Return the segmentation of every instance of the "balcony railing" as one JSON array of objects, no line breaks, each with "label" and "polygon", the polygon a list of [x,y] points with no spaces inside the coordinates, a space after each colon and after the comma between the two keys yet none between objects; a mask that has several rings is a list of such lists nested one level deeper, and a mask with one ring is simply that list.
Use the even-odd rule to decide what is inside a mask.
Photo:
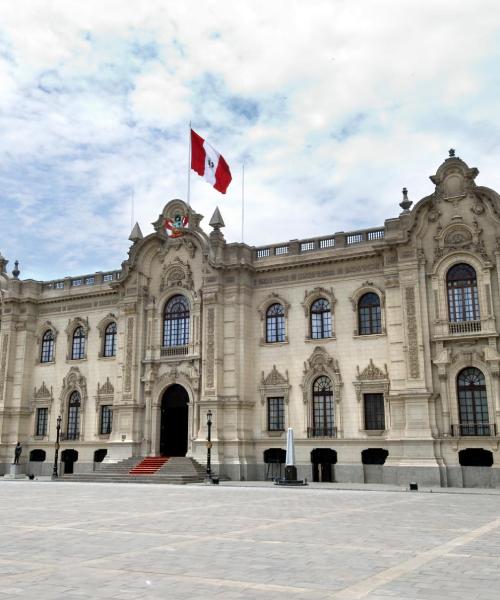
[{"label": "balcony railing", "polygon": [[170,346],[161,348],[161,356],[164,357],[184,355],[187,355],[189,351],[189,345],[183,345],[181,346]]},{"label": "balcony railing", "polygon": [[337,427],[311,427],[307,429],[307,434],[308,438],[321,438],[319,437],[328,438],[333,438],[337,437]]},{"label": "balcony railing", "polygon": [[60,435],[60,441],[80,440],[80,433],[78,432],[61,432]]},{"label": "balcony railing", "polygon": [[455,334],[474,333],[481,332],[481,320],[475,320],[473,321],[449,322],[448,325],[449,334]]},{"label": "balcony railing", "polygon": [[454,437],[471,436],[496,436],[497,429],[496,428],[496,424],[484,423],[464,423],[462,424],[456,424],[452,425],[452,434]]}]

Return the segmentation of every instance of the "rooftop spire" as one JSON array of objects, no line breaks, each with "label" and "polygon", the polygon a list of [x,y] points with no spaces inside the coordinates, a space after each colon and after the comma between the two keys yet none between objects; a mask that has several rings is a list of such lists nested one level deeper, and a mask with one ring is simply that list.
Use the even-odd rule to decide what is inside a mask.
[{"label": "rooftop spire", "polygon": [[219,210],[217,206],[209,223],[209,225],[212,227],[216,230],[218,230],[222,227],[225,227],[225,224],[223,220]]},{"label": "rooftop spire", "polygon": [[143,239],[143,235],[139,225],[138,222],[136,222],[128,239],[134,243],[135,243]]}]

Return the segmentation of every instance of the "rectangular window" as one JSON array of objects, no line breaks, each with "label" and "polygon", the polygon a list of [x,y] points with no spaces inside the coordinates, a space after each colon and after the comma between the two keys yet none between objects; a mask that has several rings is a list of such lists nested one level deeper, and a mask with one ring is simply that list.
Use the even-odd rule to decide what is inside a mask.
[{"label": "rectangular window", "polygon": [[384,397],[383,393],[377,393],[375,394],[364,394],[364,402],[365,430],[385,430],[385,420]]},{"label": "rectangular window", "polygon": [[81,286],[82,284],[82,279],[74,279],[76,280],[72,280],[72,286]]},{"label": "rectangular window", "polygon": [[104,274],[103,278],[103,282],[108,282],[113,280],[113,275],[112,273],[110,274]]},{"label": "rectangular window", "polygon": [[268,399],[268,431],[284,431],[284,397],[272,397]]},{"label": "rectangular window", "polygon": [[100,434],[110,434],[112,430],[112,407],[109,405],[102,405],[101,408],[101,415]]},{"label": "rectangular window", "polygon": [[88,285],[93,285],[95,282],[95,278],[94,276],[90,276],[85,278],[85,284]]},{"label": "rectangular window", "polygon": [[36,415],[36,436],[46,436],[47,434],[48,412],[48,408],[38,408]]}]

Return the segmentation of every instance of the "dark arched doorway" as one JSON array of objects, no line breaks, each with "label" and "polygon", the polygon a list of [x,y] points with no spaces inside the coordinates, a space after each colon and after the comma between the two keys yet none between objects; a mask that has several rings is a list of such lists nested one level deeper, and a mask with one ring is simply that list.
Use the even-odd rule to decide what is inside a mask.
[{"label": "dark arched doorway", "polygon": [[164,392],[161,403],[160,455],[169,456],[185,456],[187,451],[188,437],[188,405],[189,399],[187,391],[181,385],[173,384]]},{"label": "dark arched doorway", "polygon": [[311,460],[313,467],[313,482],[334,482],[334,466],[337,462],[337,453],[335,450],[327,448],[317,448],[311,451]]},{"label": "dark arched doorway", "polygon": [[78,452],[73,449],[64,449],[61,454],[61,460],[64,465],[64,474],[73,474],[74,470],[74,463],[78,461]]}]

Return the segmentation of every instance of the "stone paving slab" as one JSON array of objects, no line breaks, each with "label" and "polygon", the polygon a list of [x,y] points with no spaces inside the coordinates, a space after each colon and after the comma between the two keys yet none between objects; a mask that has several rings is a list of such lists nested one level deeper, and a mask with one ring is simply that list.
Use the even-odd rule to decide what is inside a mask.
[{"label": "stone paving slab", "polygon": [[0,599],[74,600],[93,599],[149,600],[210,598],[227,600],[314,599],[431,600],[438,599],[498,600],[500,587],[500,504],[496,494],[437,494],[379,489],[375,491],[343,490],[327,485],[296,489],[277,488],[271,485],[169,486],[91,483],[0,481]]}]

